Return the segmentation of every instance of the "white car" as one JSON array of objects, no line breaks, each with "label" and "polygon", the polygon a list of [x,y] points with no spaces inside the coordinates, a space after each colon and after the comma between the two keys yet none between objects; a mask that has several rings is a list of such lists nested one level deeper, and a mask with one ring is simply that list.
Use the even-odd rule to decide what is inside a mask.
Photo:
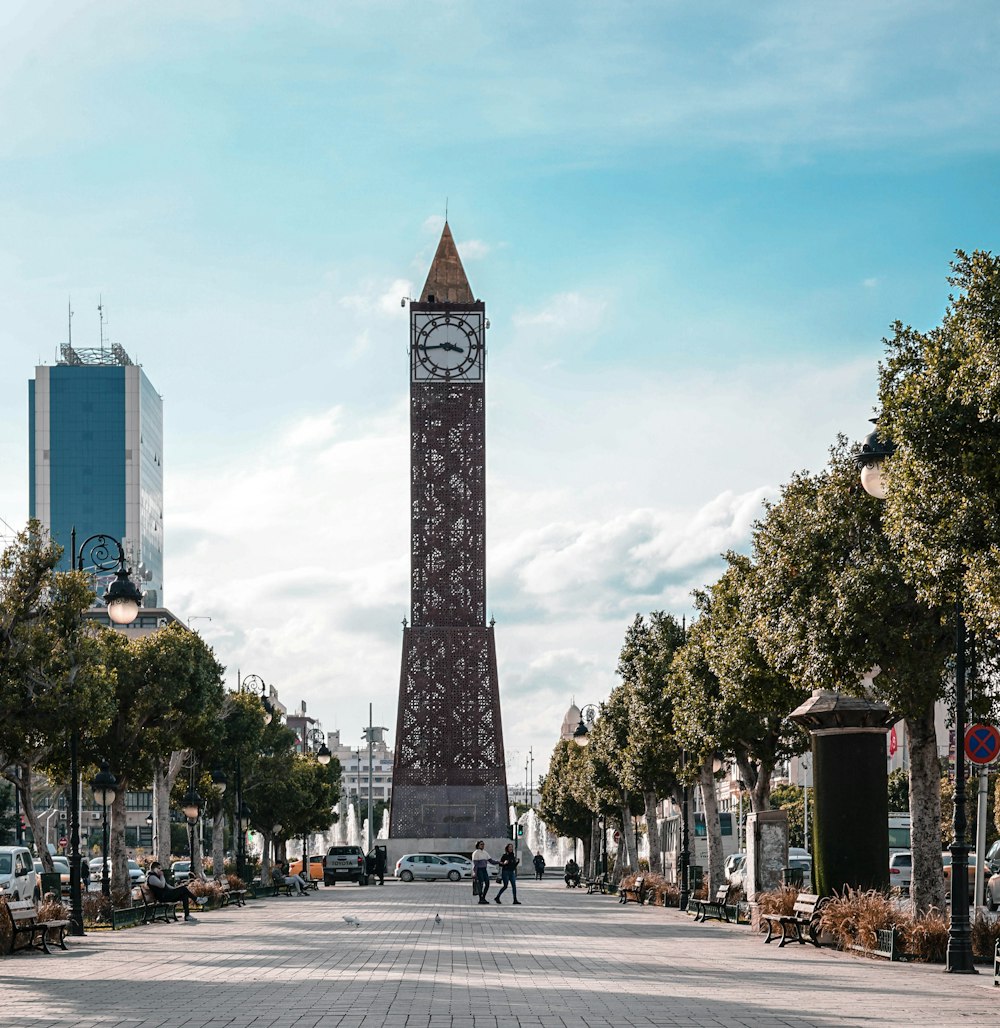
[{"label": "white car", "polygon": [[411,882],[417,879],[426,880],[445,879],[456,882],[461,880],[463,873],[459,866],[439,856],[431,854],[408,854],[400,858],[395,867],[395,877],[404,882]]},{"label": "white car", "polygon": [[463,877],[471,879],[474,875],[473,864],[470,858],[456,854],[449,854],[438,854],[442,859],[453,864],[461,870]]},{"label": "white car", "polygon": [[34,860],[29,850],[22,846],[1,846],[0,851],[0,893],[13,900],[40,900],[40,881],[34,867]]},{"label": "white car", "polygon": [[892,854],[889,861],[889,882],[890,888],[897,888],[903,892],[908,893],[910,889],[912,880],[912,855],[910,851],[899,851]]}]

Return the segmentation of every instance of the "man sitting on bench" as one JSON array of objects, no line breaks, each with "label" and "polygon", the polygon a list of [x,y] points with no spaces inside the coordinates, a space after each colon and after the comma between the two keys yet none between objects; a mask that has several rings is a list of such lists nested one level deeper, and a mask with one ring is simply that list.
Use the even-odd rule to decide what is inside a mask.
[{"label": "man sitting on bench", "polygon": [[579,866],[573,858],[570,858],[565,865],[564,874],[564,879],[567,887],[575,888],[579,887],[581,874]]},{"label": "man sitting on bench", "polygon": [[190,901],[200,902],[199,898],[194,895],[186,885],[177,887],[168,885],[160,863],[155,861],[151,866],[146,879],[146,883],[157,901],[166,903],[182,901],[185,921],[196,920],[190,915],[189,908]]}]

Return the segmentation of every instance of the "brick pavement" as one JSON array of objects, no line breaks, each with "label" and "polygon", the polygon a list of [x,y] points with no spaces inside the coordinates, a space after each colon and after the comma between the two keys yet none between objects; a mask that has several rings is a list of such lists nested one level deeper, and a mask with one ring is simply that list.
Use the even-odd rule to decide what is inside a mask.
[{"label": "brick pavement", "polygon": [[[566,890],[560,882],[535,883],[521,882],[522,907],[474,906],[469,883],[389,883],[384,887],[337,886],[303,898],[275,898],[204,914],[197,923],[150,926],[69,941],[70,953],[20,953],[0,959],[0,1028],[375,1028],[583,1028],[659,1026],[825,1027],[899,1024],[951,1026],[1000,1024],[1000,993],[986,968],[978,977],[944,975],[941,968],[887,963],[810,947],[766,947],[744,927],[697,925],[675,911],[618,904],[615,899]],[[344,914],[360,918],[360,928],[344,923]]]}]

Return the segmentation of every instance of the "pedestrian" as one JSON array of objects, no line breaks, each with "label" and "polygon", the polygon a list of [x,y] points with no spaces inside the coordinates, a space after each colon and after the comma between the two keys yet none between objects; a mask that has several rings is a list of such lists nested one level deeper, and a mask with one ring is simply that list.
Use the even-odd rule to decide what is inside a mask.
[{"label": "pedestrian", "polygon": [[485,849],[485,844],[483,840],[479,840],[471,856],[473,866],[475,882],[478,886],[479,905],[487,904],[487,896],[489,889],[489,873],[488,864],[498,865],[497,861],[490,856]]},{"label": "pedestrian", "polygon": [[540,851],[534,856],[533,861],[534,871],[535,869],[536,880],[542,880],[546,864],[544,857]]},{"label": "pedestrian", "polygon": [[517,898],[516,885],[516,870],[518,859],[514,851],[513,843],[508,843],[500,859],[502,887],[495,898],[497,904],[501,904],[501,897],[506,890],[510,886],[513,898],[513,905],[521,905]]},{"label": "pedestrian", "polygon": [[387,851],[385,846],[375,846],[375,875],[378,877],[380,886],[384,885],[384,879],[387,866]]},{"label": "pedestrian", "polygon": [[572,857],[567,862],[564,869],[564,879],[568,888],[574,888],[579,887],[580,883],[581,872],[579,866]]},{"label": "pedestrian", "polygon": [[175,902],[181,900],[183,907],[185,921],[196,920],[190,915],[189,906],[191,899],[198,904],[204,901],[192,893],[187,885],[177,886],[168,885],[160,863],[156,861],[151,865],[145,881],[157,902]]},{"label": "pedestrian", "polygon": [[90,883],[90,869],[89,862],[85,855],[80,856],[80,872],[81,888],[83,892],[89,891]]}]

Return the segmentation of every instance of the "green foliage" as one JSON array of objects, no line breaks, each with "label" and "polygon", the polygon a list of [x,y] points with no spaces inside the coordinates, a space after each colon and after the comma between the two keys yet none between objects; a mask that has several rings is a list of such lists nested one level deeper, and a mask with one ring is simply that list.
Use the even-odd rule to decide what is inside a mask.
[{"label": "green foliage", "polygon": [[684,630],[674,617],[661,611],[653,611],[646,620],[637,614],[628,630],[620,653],[617,670],[624,687],[623,698],[631,728],[619,761],[622,783],[634,793],[654,792],[658,796],[667,796],[678,784],[677,771],[680,755],[674,731],[674,703],[667,687],[671,665],[678,649],[684,644]]},{"label": "green foliage", "polygon": [[899,768],[889,773],[887,781],[888,795],[888,808],[890,812],[902,812],[909,811],[909,778],[907,770],[903,768]]},{"label": "green foliage", "polygon": [[0,556],[0,768],[17,763],[26,768],[37,766],[65,767],[68,735],[72,727],[83,723],[101,728],[110,717],[112,677],[101,664],[96,639],[81,617],[93,598],[88,576],[74,572],[59,573],[54,570],[62,550],[42,534],[39,522],[32,522]]},{"label": "green foliage", "polygon": [[538,812],[540,817],[550,829],[560,835],[572,838],[588,839],[593,815],[592,808],[588,799],[589,787],[587,751],[571,740],[560,740],[555,747],[549,762],[549,771],[540,781]]},{"label": "green foliage", "polygon": [[105,757],[119,782],[127,786],[150,783],[156,764],[165,760],[172,751],[185,749],[206,750],[217,734],[223,708],[223,669],[201,637],[176,623],[149,635],[132,640],[110,629],[101,632],[99,638],[104,665],[114,673],[114,717],[105,733],[88,732],[87,752],[94,758]]},{"label": "green foliage", "polygon": [[[771,809],[786,811],[790,846],[806,848],[811,851],[813,847],[806,839],[804,824],[805,809],[803,787],[790,783],[773,788],[769,798]],[[810,819],[813,815],[813,790],[809,787]]]},{"label": "green foliage", "polygon": [[903,573],[925,603],[946,609],[961,600],[971,626],[981,632],[1000,630],[1000,421],[1000,259],[987,252],[956,252],[949,283],[953,288],[941,325],[924,334],[897,321],[881,369],[879,430],[899,447],[882,469],[888,492],[886,519],[888,533],[901,554]]}]

